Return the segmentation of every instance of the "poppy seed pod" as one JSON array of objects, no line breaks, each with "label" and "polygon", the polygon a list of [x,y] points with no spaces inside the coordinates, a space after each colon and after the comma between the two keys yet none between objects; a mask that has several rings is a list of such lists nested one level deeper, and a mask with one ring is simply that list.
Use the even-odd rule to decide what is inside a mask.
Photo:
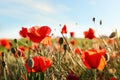
[{"label": "poppy seed pod", "polygon": [[67,45],[65,44],[64,43],[63,47],[66,52],[67,49]]},{"label": "poppy seed pod", "polygon": [[14,42],[17,43],[17,39],[14,39]]},{"label": "poppy seed pod", "polygon": [[102,20],[100,20],[100,25],[102,25]]},{"label": "poppy seed pod", "polygon": [[2,56],[3,58],[5,54],[3,53],[5,52],[2,52]]},{"label": "poppy seed pod", "polygon": [[18,56],[21,56],[22,54],[20,50],[18,50]]},{"label": "poppy seed pod", "polygon": [[16,51],[16,49],[15,48],[11,48],[11,51],[14,55]]},{"label": "poppy seed pod", "polygon": [[109,38],[113,38],[118,34],[116,32],[112,32],[109,37]]},{"label": "poppy seed pod", "polygon": [[59,39],[59,43],[60,45],[63,44],[63,38],[61,36]]},{"label": "poppy seed pod", "polygon": [[2,66],[5,67],[6,63],[5,65],[5,61],[2,61]]},{"label": "poppy seed pod", "polygon": [[92,21],[95,22],[95,17],[93,17]]},{"label": "poppy seed pod", "polygon": [[28,66],[31,68],[35,67],[34,66],[34,62],[32,58],[29,58],[28,61]]}]

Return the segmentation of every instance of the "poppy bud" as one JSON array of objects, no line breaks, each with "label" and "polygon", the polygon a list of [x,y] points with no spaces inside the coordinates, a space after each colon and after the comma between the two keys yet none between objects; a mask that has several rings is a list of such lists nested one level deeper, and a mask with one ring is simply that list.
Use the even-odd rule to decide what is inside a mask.
[{"label": "poppy bud", "polygon": [[102,20],[100,20],[100,25],[102,25]]},{"label": "poppy bud", "polygon": [[113,38],[118,34],[116,32],[112,32],[109,37],[109,38]]},{"label": "poppy bud", "polygon": [[28,66],[31,68],[35,67],[34,66],[34,62],[32,58],[29,58],[28,61]]},{"label": "poppy bud", "polygon": [[60,45],[63,44],[63,39],[64,38],[60,37],[59,42]]},{"label": "poppy bud", "polygon": [[2,57],[4,57],[4,52],[2,52]]},{"label": "poppy bud", "polygon": [[14,42],[17,43],[17,39],[14,39]]},{"label": "poppy bud", "polygon": [[65,44],[64,43],[63,47],[66,52],[67,49],[67,45]]},{"label": "poppy bud", "polygon": [[5,67],[6,63],[5,65],[5,61],[2,61],[2,66]]},{"label": "poppy bud", "polygon": [[93,17],[92,21],[95,23],[95,17]]},{"label": "poppy bud", "polygon": [[104,56],[107,62],[109,61],[109,56],[107,52]]},{"label": "poppy bud", "polygon": [[22,56],[20,55],[22,54],[20,50],[18,50],[18,56]]},{"label": "poppy bud", "polygon": [[11,51],[14,55],[16,51],[16,49],[15,48],[11,48]]}]

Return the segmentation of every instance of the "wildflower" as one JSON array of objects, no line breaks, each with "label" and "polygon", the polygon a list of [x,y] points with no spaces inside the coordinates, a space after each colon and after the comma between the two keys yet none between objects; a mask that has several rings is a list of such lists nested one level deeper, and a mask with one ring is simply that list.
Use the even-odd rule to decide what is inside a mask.
[{"label": "wildflower", "polygon": [[73,39],[75,40],[71,40],[70,43],[70,44],[74,46],[75,45],[77,44],[77,40]]},{"label": "wildflower", "polygon": [[22,30],[20,30],[19,34],[23,37],[29,38],[30,40],[36,43],[39,43],[40,42],[47,36],[51,33],[51,29],[47,26],[40,26],[42,27],[36,26],[31,27],[29,30],[26,28],[22,27]]},{"label": "wildflower", "polygon": [[6,39],[0,39],[0,46],[1,46],[9,50],[10,48],[10,44],[8,40]]},{"label": "wildflower", "polygon": [[46,71],[46,69],[52,65],[52,61],[50,59],[40,56],[36,56],[32,58],[31,63],[32,61],[32,66],[27,65],[29,64],[28,60],[26,61],[25,66],[28,73],[33,72],[42,72]]},{"label": "wildflower", "polygon": [[90,27],[88,31],[84,31],[84,34],[85,38],[91,39],[96,38],[94,34],[94,30],[91,28]]},{"label": "wildflower", "polygon": [[12,54],[13,53],[16,58],[21,57],[23,57],[25,59],[26,58],[24,52],[25,54],[25,47],[24,46],[20,46],[18,49],[12,48],[11,49]]},{"label": "wildflower", "polygon": [[51,33],[51,29],[47,26],[42,26],[36,29],[33,30],[35,31],[31,31],[27,33],[27,35],[31,41],[38,43],[40,42],[47,36]]},{"label": "wildflower", "polygon": [[28,30],[26,29],[28,28],[22,27],[22,31],[21,29],[19,33],[21,35],[19,36],[26,37],[27,37]]},{"label": "wildflower", "polygon": [[41,26],[41,27],[37,29],[37,33],[42,37],[44,37],[48,36],[51,32],[51,31],[50,27],[46,26]]},{"label": "wildflower", "polygon": [[66,25],[64,25],[61,31],[62,34],[66,34],[67,33],[67,29]]},{"label": "wildflower", "polygon": [[97,69],[101,71],[103,70],[106,64],[106,61],[104,55],[106,54],[106,50],[104,49],[102,50],[97,50],[99,51],[95,50],[88,50],[84,52],[83,53],[84,56],[82,58],[85,65],[88,69],[95,68],[93,69]]},{"label": "wildflower", "polygon": [[117,80],[117,79],[113,77],[111,78],[109,79],[111,80]]},{"label": "wildflower", "polygon": [[76,54],[81,54],[81,50],[77,47],[77,49],[76,47],[74,51],[75,53]]},{"label": "wildflower", "polygon": [[70,32],[70,36],[73,37],[74,37],[74,32]]}]

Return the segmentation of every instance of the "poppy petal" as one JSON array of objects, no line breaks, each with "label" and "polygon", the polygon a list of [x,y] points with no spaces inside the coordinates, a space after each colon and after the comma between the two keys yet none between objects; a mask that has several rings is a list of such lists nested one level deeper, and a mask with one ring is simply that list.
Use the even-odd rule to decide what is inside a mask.
[{"label": "poppy petal", "polygon": [[37,43],[41,42],[44,37],[39,36],[31,33],[27,33],[28,36],[30,40]]},{"label": "poppy petal", "polygon": [[100,60],[100,62],[97,69],[101,71],[103,70],[106,64],[105,58],[102,56]]},{"label": "poppy petal", "polygon": [[47,26],[41,26],[41,27],[37,29],[37,33],[43,37],[44,37],[50,34],[51,32],[51,28],[50,28]]}]

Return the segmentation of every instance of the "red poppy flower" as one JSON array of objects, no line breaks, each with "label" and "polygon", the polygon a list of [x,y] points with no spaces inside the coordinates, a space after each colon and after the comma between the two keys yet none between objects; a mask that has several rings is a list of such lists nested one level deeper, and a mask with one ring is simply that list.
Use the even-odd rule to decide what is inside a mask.
[{"label": "red poppy flower", "polygon": [[70,36],[73,37],[74,37],[74,32],[70,32]]},{"label": "red poppy flower", "polygon": [[81,54],[81,50],[77,47],[76,49],[75,47],[75,54]]},{"label": "red poppy flower", "polygon": [[40,36],[45,37],[47,36],[51,33],[51,29],[47,26],[41,26],[41,27],[37,29],[37,32]]},{"label": "red poppy flower", "polygon": [[67,33],[67,29],[66,25],[64,25],[61,31],[62,34],[66,34]]},{"label": "red poppy flower", "polygon": [[29,60],[26,61],[25,66],[28,73],[32,72],[30,71],[35,72],[42,72],[46,71],[46,69],[52,65],[52,61],[50,59],[40,56],[36,56],[32,58],[32,62],[33,64],[31,69],[29,65]]},{"label": "red poppy flower", "polygon": [[27,32],[28,32],[27,28],[22,27],[22,31],[21,29],[19,33],[21,35],[19,36],[26,37],[27,36]]},{"label": "red poppy flower", "polygon": [[9,50],[10,48],[10,44],[8,40],[6,39],[0,39],[0,46],[4,47]]},{"label": "red poppy flower", "polygon": [[89,30],[84,32],[85,39],[86,38],[91,39],[96,38],[94,34],[94,30],[91,28],[89,28]]},{"label": "red poppy flower", "polygon": [[70,44],[74,46],[75,44],[76,46],[77,42],[76,40],[72,40],[71,39]]},{"label": "red poppy flower", "polygon": [[24,46],[20,46],[16,51],[14,55],[15,55],[16,58],[21,57],[23,57],[25,59],[26,58],[24,52],[25,54],[25,47]]},{"label": "red poppy flower", "polygon": [[31,33],[27,33],[28,36],[30,40],[36,43],[38,43],[42,41],[42,39],[43,39],[45,38],[36,34]]},{"label": "red poppy flower", "polygon": [[113,77],[114,78],[109,79],[112,80],[117,80],[117,79]]},{"label": "red poppy flower", "polygon": [[106,50],[102,49],[104,50],[95,51],[97,50],[88,50],[84,52],[83,53],[84,56],[82,56],[83,60],[83,61],[85,65],[88,69],[94,68],[99,70],[103,70],[106,64],[106,61],[104,55],[106,54]]},{"label": "red poppy flower", "polygon": [[[32,31],[28,32],[27,35],[31,41],[38,43],[40,42],[47,36],[51,33],[51,29],[47,26],[43,26],[36,29],[34,28],[33,27]],[[34,31],[33,32],[33,30],[34,30]]]}]

